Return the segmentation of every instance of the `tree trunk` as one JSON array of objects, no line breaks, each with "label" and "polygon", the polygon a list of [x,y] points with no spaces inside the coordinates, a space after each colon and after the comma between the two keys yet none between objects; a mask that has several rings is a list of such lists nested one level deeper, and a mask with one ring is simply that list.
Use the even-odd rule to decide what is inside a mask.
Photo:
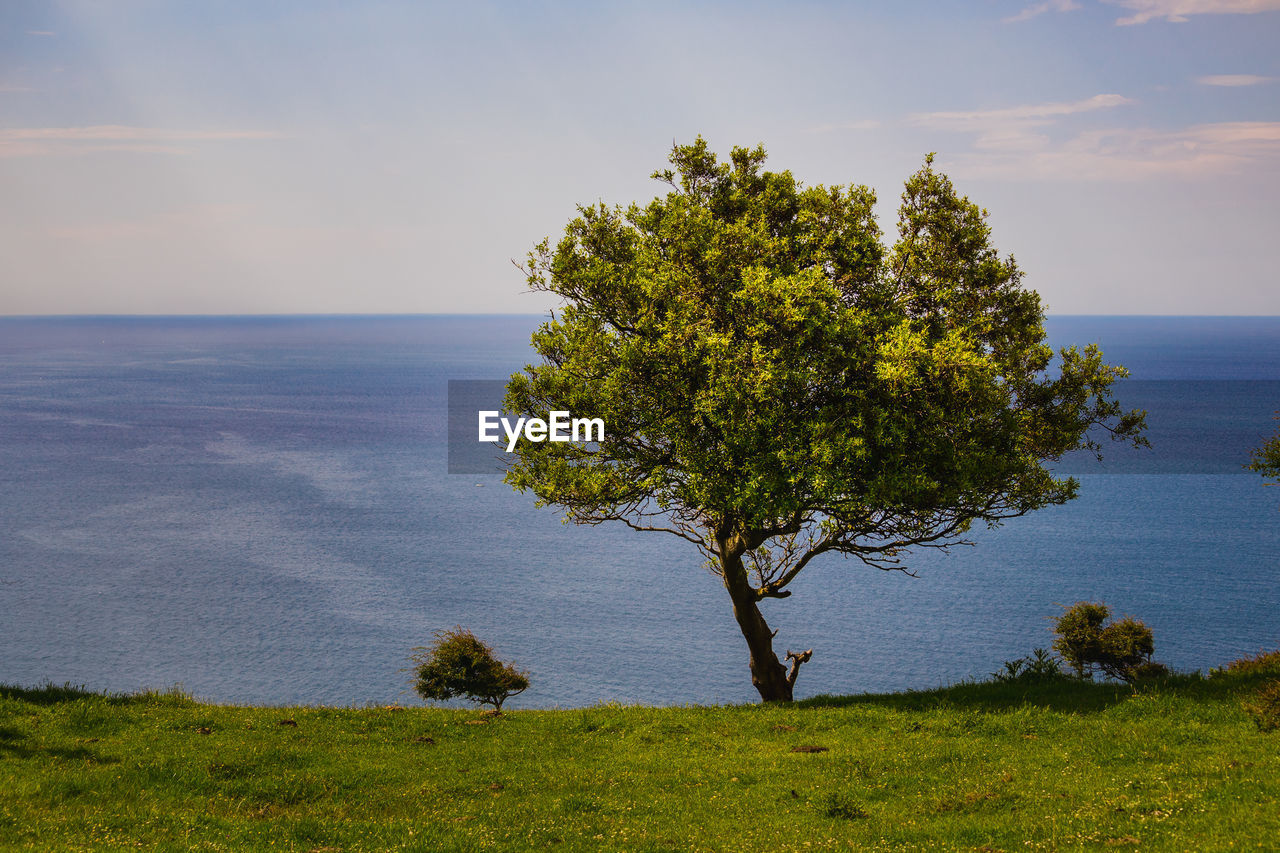
[{"label": "tree trunk", "polygon": [[[749,649],[752,682],[764,701],[790,702],[793,698],[794,674],[789,676],[786,668],[778,659],[772,647],[773,634],[760,612],[755,591],[749,584],[745,567],[739,555],[722,550],[721,561],[725,586],[731,597],[735,617]],[[793,668],[793,673],[798,667],[798,661]]]}]

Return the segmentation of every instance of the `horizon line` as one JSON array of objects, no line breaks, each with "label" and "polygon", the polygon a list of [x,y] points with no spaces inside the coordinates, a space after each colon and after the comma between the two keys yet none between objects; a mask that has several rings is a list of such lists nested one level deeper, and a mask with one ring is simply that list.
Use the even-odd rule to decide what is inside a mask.
[{"label": "horizon line", "polygon": [[[536,313],[522,312],[307,312],[285,313],[75,313],[40,314],[0,314],[0,321],[15,320],[166,319],[389,319],[464,317],[470,318],[481,317],[506,318],[548,316],[550,310]],[[1167,314],[1149,313],[1053,313],[1045,313],[1045,318],[1086,318],[1237,319],[1280,319],[1280,314],[1202,314],[1180,313]]]}]

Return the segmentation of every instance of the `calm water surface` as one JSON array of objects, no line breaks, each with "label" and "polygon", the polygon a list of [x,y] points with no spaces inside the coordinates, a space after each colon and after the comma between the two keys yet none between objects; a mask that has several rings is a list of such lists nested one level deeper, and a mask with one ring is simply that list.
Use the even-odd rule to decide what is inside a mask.
[{"label": "calm water surface", "polygon": [[[408,652],[439,628],[465,624],[532,672],[533,687],[513,705],[577,706],[606,701],[678,704],[754,700],[726,595],[692,548],[677,540],[608,527],[574,528],[490,476],[445,474],[445,387],[448,379],[502,378],[528,361],[534,317],[298,318],[0,319],[0,682],[71,682],[115,691],[174,685],[215,701],[352,705],[412,700],[403,670]],[[1049,622],[1062,603],[1098,598],[1154,627],[1158,658],[1178,668],[1204,668],[1279,642],[1280,493],[1239,467],[1274,426],[1270,415],[1280,407],[1280,321],[1273,318],[1050,318],[1055,344],[1101,342],[1108,359],[1133,369],[1121,401],[1150,409],[1153,452],[1065,463],[1083,482],[1080,499],[980,534],[977,546],[913,560],[919,579],[835,559],[816,562],[796,583],[790,600],[766,603],[781,648],[816,648],[798,683],[798,695],[927,687],[983,675],[1051,640]]]}]

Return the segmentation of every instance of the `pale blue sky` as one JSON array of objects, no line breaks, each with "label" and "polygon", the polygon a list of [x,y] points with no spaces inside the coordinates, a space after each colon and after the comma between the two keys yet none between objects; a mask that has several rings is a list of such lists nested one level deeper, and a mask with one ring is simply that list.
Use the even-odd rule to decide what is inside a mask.
[{"label": "pale blue sky", "polygon": [[997,246],[1016,255],[1052,313],[1280,314],[1280,0],[985,0],[885,3],[345,3],[302,0],[183,3],[160,0],[2,1],[0,9],[0,314],[539,312],[551,303],[528,292],[511,262],[544,236],[558,234],[578,203],[646,201],[662,188],[646,177],[663,164],[671,144],[703,134],[717,151],[763,142],[772,168],[789,169],[804,183],[865,183],[877,190],[888,229],[902,181],[930,150],[964,193],[990,210]]}]

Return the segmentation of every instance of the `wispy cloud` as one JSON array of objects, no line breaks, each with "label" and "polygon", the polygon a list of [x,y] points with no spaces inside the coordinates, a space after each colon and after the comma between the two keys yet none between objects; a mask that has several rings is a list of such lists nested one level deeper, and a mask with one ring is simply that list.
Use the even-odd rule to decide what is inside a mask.
[{"label": "wispy cloud", "polygon": [[910,123],[933,130],[972,134],[974,138],[968,152],[953,158],[951,165],[967,175],[1020,179],[1138,180],[1151,177],[1220,175],[1241,172],[1252,167],[1280,171],[1280,122],[1227,122],[1200,124],[1180,129],[1118,128],[1105,129],[1071,130],[1072,117],[1136,103],[1120,94],[1102,94],[1078,101],[1045,103],[976,111],[954,111],[917,114],[909,118]]},{"label": "wispy cloud", "polygon": [[28,87],[10,84],[0,83],[0,93],[6,93],[27,92],[34,91],[32,88]]},{"label": "wispy cloud", "polygon": [[1243,87],[1257,85],[1276,81],[1274,77],[1245,74],[1232,74],[1230,75],[1213,75],[1197,78],[1196,82],[1202,85],[1221,87]]},{"label": "wispy cloud", "polygon": [[1039,145],[1016,149],[989,148],[956,157],[953,164],[967,175],[1015,179],[1074,180],[1137,180],[1174,177],[1193,178],[1243,173],[1250,170],[1280,171],[1280,122],[1224,122],[1196,125],[1176,130],[1122,129],[1086,131],[1057,144],[1043,137]]},{"label": "wispy cloud", "polygon": [[181,153],[187,150],[177,143],[189,143],[276,139],[283,137],[279,132],[256,130],[194,130],[151,128],[118,125],[93,125],[72,127],[0,128],[0,157],[31,156],[92,151],[129,151],[137,153]]},{"label": "wispy cloud", "polygon": [[24,32],[28,35],[44,37],[53,37],[57,35],[54,31],[42,30],[27,30]]},{"label": "wispy cloud", "polygon": [[1280,0],[1102,0],[1107,3],[1134,11],[1133,15],[1117,19],[1115,23],[1120,26],[1136,25],[1159,19],[1179,23],[1188,21],[1190,16],[1197,15],[1230,14],[1252,14],[1280,10]]},{"label": "wispy cloud", "polygon": [[1013,124],[1032,125],[1050,124],[1060,117],[1135,103],[1130,99],[1118,94],[1099,94],[1087,99],[1071,102],[1054,102],[975,111],[947,111],[915,114],[910,117],[911,123],[922,126],[953,130],[982,130],[996,126]]},{"label": "wispy cloud", "polygon": [[1132,104],[1133,100],[1118,94],[1100,94],[1086,99],[1070,102],[1050,102],[976,111],[949,111],[913,114],[908,120],[911,124],[937,131],[977,134],[972,146],[975,150],[1011,153],[1039,151],[1052,143],[1045,130],[1070,116]]},{"label": "wispy cloud", "polygon": [[1067,12],[1080,9],[1080,5],[1072,0],[1046,0],[1026,7],[1018,14],[1002,19],[1006,23],[1014,23],[1032,19],[1048,12]]}]

